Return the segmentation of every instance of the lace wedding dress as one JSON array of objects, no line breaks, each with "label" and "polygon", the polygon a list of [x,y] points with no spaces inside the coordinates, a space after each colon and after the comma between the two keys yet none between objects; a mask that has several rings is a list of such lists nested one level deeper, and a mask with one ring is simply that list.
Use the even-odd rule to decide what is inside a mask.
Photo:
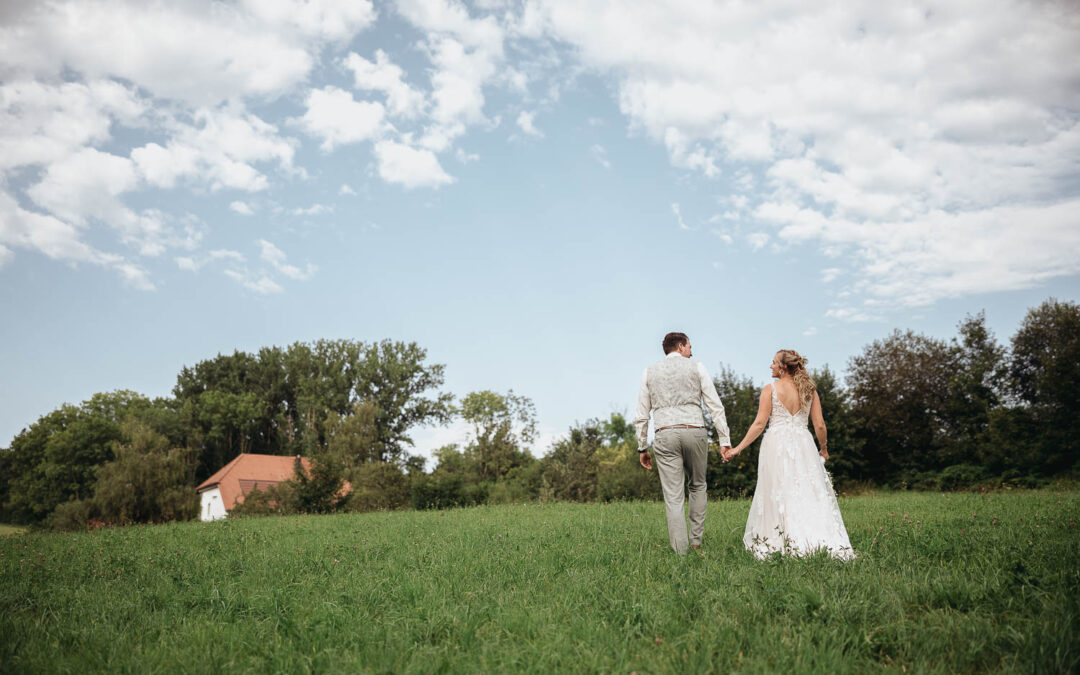
[{"label": "lace wedding dress", "polygon": [[790,413],[779,400],[773,387],[770,419],[760,447],[757,484],[743,539],[745,546],[759,559],[777,552],[799,556],[826,549],[832,557],[847,560],[855,557],[839,509],[831,481],[808,428],[808,419],[811,402],[805,402],[795,414]]}]

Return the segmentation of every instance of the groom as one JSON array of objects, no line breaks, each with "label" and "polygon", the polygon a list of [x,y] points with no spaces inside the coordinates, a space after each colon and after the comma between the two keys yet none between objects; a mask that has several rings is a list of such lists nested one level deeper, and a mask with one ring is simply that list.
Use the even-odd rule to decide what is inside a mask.
[{"label": "groom", "polygon": [[[703,535],[707,501],[706,488],[707,447],[708,441],[702,409],[702,400],[708,408],[718,434],[723,456],[730,450],[729,432],[723,405],[703,364],[690,358],[692,354],[689,338],[683,333],[672,332],[663,338],[664,359],[648,367],[643,374],[638,400],[635,422],[639,447],[639,460],[644,469],[651,470],[654,453],[664,498],[670,544],[677,553],[685,554],[688,548],[700,549]],[[685,477],[689,478],[689,540],[683,510]],[[653,454],[649,452],[647,437],[650,412],[655,428]]]}]

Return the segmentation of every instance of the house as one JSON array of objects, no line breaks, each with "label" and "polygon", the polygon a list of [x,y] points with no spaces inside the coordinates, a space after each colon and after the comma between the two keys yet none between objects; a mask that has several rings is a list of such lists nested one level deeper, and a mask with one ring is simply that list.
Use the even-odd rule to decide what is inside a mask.
[{"label": "house", "polygon": [[[272,486],[293,478],[296,457],[245,453],[241,453],[196,488],[201,498],[200,515],[201,520],[208,521],[222,519],[238,504],[243,502],[245,496],[254,489],[265,490]],[[300,458],[305,471],[310,471],[310,459]]]}]

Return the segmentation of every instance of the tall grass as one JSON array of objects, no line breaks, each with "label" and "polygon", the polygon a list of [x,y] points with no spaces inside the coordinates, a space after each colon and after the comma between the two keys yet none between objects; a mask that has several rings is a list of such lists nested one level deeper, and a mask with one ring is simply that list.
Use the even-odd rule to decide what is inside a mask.
[{"label": "tall grass", "polygon": [[0,661],[5,672],[553,672],[860,672],[887,667],[914,672],[1076,672],[1080,666],[1080,493],[1041,491],[997,494],[877,494],[840,500],[858,560],[844,564],[824,557],[755,561],[741,547],[748,501],[710,502],[702,556],[677,557],[668,547],[661,503],[520,505],[443,511],[270,518],[110,529],[78,534],[22,535],[0,539]]}]

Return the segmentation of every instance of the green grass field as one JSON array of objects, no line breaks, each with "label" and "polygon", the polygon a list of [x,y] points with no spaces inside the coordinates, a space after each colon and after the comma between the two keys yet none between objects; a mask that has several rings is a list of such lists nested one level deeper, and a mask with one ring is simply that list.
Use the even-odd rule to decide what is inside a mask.
[{"label": "green grass field", "polygon": [[703,556],[676,557],[668,548],[661,503],[520,505],[443,511],[273,518],[106,529],[87,534],[28,534],[0,538],[0,662],[5,673],[22,672],[593,672],[965,672],[1078,672],[1080,658],[1080,493],[1037,491],[988,494],[876,494],[840,500],[858,560],[844,564],[821,557],[757,562],[742,550],[740,541],[749,501],[710,502]]},{"label": "green grass field", "polygon": [[5,524],[0,524],[0,536],[6,536],[25,533],[26,528],[22,527],[9,525]]}]

